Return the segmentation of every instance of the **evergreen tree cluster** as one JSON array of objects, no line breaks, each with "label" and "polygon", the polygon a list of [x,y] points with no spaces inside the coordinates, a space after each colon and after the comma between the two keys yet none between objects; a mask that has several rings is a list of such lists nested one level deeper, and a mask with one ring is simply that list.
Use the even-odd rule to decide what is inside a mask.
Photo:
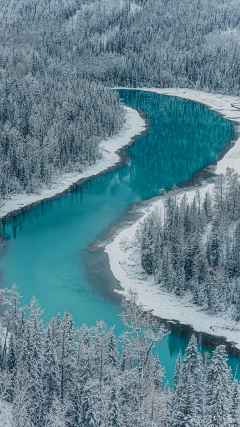
[{"label": "evergreen tree cluster", "polygon": [[[94,163],[99,154],[98,141],[117,132],[123,123],[123,110],[119,103],[118,96],[100,85],[149,86],[166,87],[173,86],[188,87],[239,95],[239,2],[233,0],[223,1],[193,0],[189,2],[182,0],[113,0],[109,1],[89,0],[0,0],[0,139],[0,195],[5,196],[12,192],[35,191],[38,187],[49,183],[54,174],[81,169],[84,165]],[[86,81],[96,82],[91,84]]]},{"label": "evergreen tree cluster", "polygon": [[[145,314],[142,308],[135,305],[136,296],[132,295],[132,299],[124,304],[122,319],[128,330],[117,340],[113,328],[108,328],[104,322],[100,321],[90,328],[84,325],[79,329],[75,328],[72,316],[66,311],[63,316],[53,317],[45,328],[41,317],[43,312],[33,296],[29,309],[29,314],[25,316],[25,310],[19,306],[19,294],[15,284],[10,291],[3,290],[1,294],[5,304],[9,306],[1,323],[5,328],[2,335],[0,354],[0,399],[10,401],[13,407],[14,427],[78,427],[102,426],[107,427],[139,426],[155,424],[166,415],[167,410],[163,385],[164,372],[157,355],[153,355],[152,350],[157,342],[161,342],[165,334],[164,328],[154,320],[151,313]],[[121,355],[118,353],[121,346]]]},{"label": "evergreen tree cluster", "polygon": [[0,353],[0,402],[7,401],[11,403],[13,410],[14,427],[140,427],[145,426],[150,427],[202,427],[207,425],[218,427],[240,426],[240,388],[237,380],[232,381],[232,373],[227,364],[227,355],[223,344],[215,349],[212,359],[207,352],[204,359],[198,349],[196,337],[192,336],[185,353],[184,359],[178,356],[173,381],[173,390],[163,383],[164,370],[161,366],[157,353],[153,354],[152,349],[164,338],[166,331],[153,317],[151,313],[136,305],[136,295],[132,293],[129,300],[124,300],[121,318],[127,330],[117,339],[114,333],[114,328],[109,328],[102,320],[90,328],[84,325],[78,330],[75,326],[72,316],[66,311],[63,317],[54,317],[44,328],[41,316],[43,312],[33,296],[27,316],[24,308],[20,308],[18,290],[15,284],[11,290],[1,290],[1,304],[8,306],[1,321],[2,335]]},{"label": "evergreen tree cluster", "polygon": [[14,46],[19,45],[34,44],[36,50],[68,67],[73,64],[81,76],[111,84],[128,86],[187,87],[232,94],[236,95],[240,93],[239,82],[239,26],[240,6],[237,0],[200,0],[193,0],[189,3],[185,0],[111,0],[106,1],[94,0],[69,0],[58,2],[51,0],[40,0],[32,2],[28,0],[1,0],[2,29],[7,41],[16,42]]},{"label": "evergreen tree cluster", "polygon": [[53,176],[61,172],[81,171],[85,166],[95,163],[100,156],[98,141],[112,135],[119,130],[123,122],[124,114],[116,93],[112,93],[100,84],[79,79],[73,73],[65,78],[64,74],[40,77],[27,73],[23,78],[11,77],[0,79],[0,195],[4,196],[10,193],[23,191],[32,192],[38,188],[42,183],[48,184]]},{"label": "evergreen tree cluster", "polygon": [[240,186],[237,173],[227,167],[226,176],[221,175],[215,183],[213,194],[206,193],[202,200],[198,190],[192,202],[188,203],[186,195],[179,199],[175,189],[165,194],[164,207],[164,213],[155,210],[145,218],[138,230],[138,236],[140,241],[141,263],[144,270],[149,275],[153,274],[157,285],[179,296],[187,295],[196,304],[211,313],[228,312],[234,319],[239,320],[240,311]]},{"label": "evergreen tree cluster", "polygon": [[201,427],[205,426],[218,427],[234,427],[239,425],[240,406],[239,383],[235,378],[232,382],[232,376],[231,371],[227,364],[227,354],[223,345],[219,345],[213,353],[211,360],[209,360],[209,354],[205,352],[204,359],[198,349],[196,336],[195,338],[194,334],[190,340],[183,359],[179,356],[177,360],[173,380],[173,388],[171,395],[169,406],[169,426],[174,427]]},{"label": "evergreen tree cluster", "polygon": [[[42,184],[49,184],[53,176],[63,172],[81,171],[85,166],[93,164],[100,156],[98,143],[101,139],[105,139],[118,132],[124,122],[124,110],[120,104],[118,95],[98,82],[90,82],[81,76],[60,47],[56,59],[52,58],[50,45],[52,28],[50,22],[66,21],[74,11],[73,2],[18,2],[6,2],[1,2],[0,23],[1,38],[0,49],[0,196],[5,196],[12,193],[25,191],[30,192],[36,191]],[[61,23],[57,33],[61,40]],[[44,34],[46,39],[39,43]],[[58,14],[54,15],[57,8]]]}]

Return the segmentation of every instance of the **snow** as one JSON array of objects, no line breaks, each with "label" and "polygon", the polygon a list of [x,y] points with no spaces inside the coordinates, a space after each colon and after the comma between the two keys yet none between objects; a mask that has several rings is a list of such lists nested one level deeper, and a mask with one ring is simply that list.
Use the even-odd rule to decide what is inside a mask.
[{"label": "snow", "polygon": [[[113,241],[107,244],[105,250],[108,255],[111,270],[123,289],[115,291],[127,296],[130,289],[136,291],[138,295],[138,301],[147,309],[153,309],[154,315],[166,320],[178,321],[182,324],[187,325],[191,325],[195,331],[208,333],[217,336],[221,336],[226,338],[228,342],[233,342],[238,349],[240,349],[240,322],[233,321],[228,313],[221,314],[221,316],[209,315],[200,308],[190,302],[187,296],[179,297],[161,289],[154,282],[153,276],[146,275],[141,267],[140,256],[136,234],[137,229],[143,218],[156,208],[163,209],[163,200],[161,197],[156,201],[150,203],[148,207],[140,210],[142,217],[133,225],[118,232]],[[200,91],[188,89],[171,89],[139,88],[138,90],[148,91],[164,95],[176,96],[180,98],[197,102],[202,104],[226,118],[240,124],[240,98],[231,96],[217,94],[207,93]],[[240,137],[235,144],[216,165],[215,174],[225,173],[227,167],[234,168],[240,175]],[[211,192],[214,185],[204,182],[199,190],[202,197],[207,191]],[[178,194],[180,198],[185,192],[190,202],[195,194],[195,190],[189,190]]]},{"label": "snow", "polygon": [[0,399],[0,427],[12,427],[13,425],[12,406],[11,404],[5,401]]},{"label": "snow", "polygon": [[[106,49],[106,45],[108,41],[108,40],[115,37],[119,30],[119,25],[118,25],[106,31],[100,36],[98,36],[98,41],[102,41]],[[94,36],[92,38],[94,41]]]},{"label": "snow", "polygon": [[134,14],[141,11],[143,8],[143,7],[134,3],[130,3],[130,11],[133,15]]},{"label": "snow", "polygon": [[[181,298],[160,289],[154,283],[153,278],[145,275],[141,268],[135,238],[135,233],[142,218],[132,226],[120,231],[111,243],[107,245],[105,249],[109,257],[110,267],[114,275],[124,289],[120,292],[126,296],[130,288],[136,290],[139,296],[139,301],[148,309],[153,309],[155,315],[161,318],[181,322],[179,323],[192,325],[195,330],[226,337],[228,341],[236,343],[236,347],[240,349],[240,323],[234,321],[226,314],[222,316],[210,316],[188,301],[187,297]],[[60,195],[69,189],[71,185],[82,179],[97,175],[118,162],[119,156],[116,151],[127,145],[134,136],[141,133],[145,128],[145,123],[136,110],[126,107],[126,121],[121,131],[118,135],[100,143],[103,158],[81,173],[66,174],[55,181],[50,189],[46,189],[39,194],[20,194],[3,201],[0,205],[0,218],[12,212],[44,200]],[[148,91],[164,95],[176,96],[180,98],[197,102],[203,105],[240,125],[240,97],[207,93],[200,91],[188,89],[171,89],[139,88],[138,90]],[[240,175],[240,137],[234,145],[217,164],[215,172],[219,174],[224,173],[227,167],[234,168]],[[151,204],[141,211],[145,215],[157,206],[161,209],[162,198]],[[213,185],[205,182],[200,189],[200,194],[204,195],[206,191],[212,191]],[[191,190],[186,192],[189,201],[194,197],[195,191]]]},{"label": "snow", "polygon": [[[69,189],[71,185],[79,181],[80,179],[93,177],[116,164],[120,159],[117,151],[130,143],[131,139],[145,130],[146,126],[145,122],[141,117],[137,111],[128,107],[125,107],[126,113],[126,120],[119,134],[100,143],[100,149],[104,157],[95,164],[95,165],[88,168],[82,173],[78,173],[66,174],[60,177],[60,180],[56,180],[52,187],[43,191],[39,194],[19,194],[10,198],[12,199],[5,200],[0,203],[0,217],[3,217],[12,212],[43,200],[51,198],[64,192]],[[0,399],[0,427],[13,427],[12,404]],[[3,344],[5,337],[5,329],[0,326],[0,341]]]},{"label": "snow", "polygon": [[101,142],[100,143],[100,150],[103,156],[102,159],[98,160],[95,165],[89,166],[83,173],[69,173],[56,177],[55,181],[51,183],[51,188],[46,188],[38,194],[19,194],[13,195],[9,198],[0,201],[0,219],[12,212],[20,210],[25,207],[30,206],[44,200],[59,196],[68,190],[73,184],[78,182],[79,180],[89,178],[97,175],[116,164],[119,160],[119,156],[116,152],[123,147],[129,144],[132,138],[145,130],[146,125],[144,120],[140,116],[138,112],[128,107],[125,107],[126,113],[126,120],[119,134]]}]

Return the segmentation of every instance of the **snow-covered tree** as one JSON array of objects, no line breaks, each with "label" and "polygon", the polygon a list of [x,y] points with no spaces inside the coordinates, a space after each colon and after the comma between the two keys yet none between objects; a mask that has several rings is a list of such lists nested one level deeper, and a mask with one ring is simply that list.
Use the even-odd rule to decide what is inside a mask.
[{"label": "snow-covered tree", "polygon": [[213,353],[213,356],[207,370],[206,379],[206,391],[205,414],[204,423],[210,427],[226,427],[232,425],[231,408],[231,371],[227,364],[227,356],[225,346],[219,345]]}]

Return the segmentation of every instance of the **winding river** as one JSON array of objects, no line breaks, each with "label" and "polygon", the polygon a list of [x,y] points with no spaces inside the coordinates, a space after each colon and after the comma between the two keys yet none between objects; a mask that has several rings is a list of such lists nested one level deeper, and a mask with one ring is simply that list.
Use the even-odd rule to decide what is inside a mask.
[{"label": "winding river", "polygon": [[[42,203],[23,214],[13,217],[4,224],[4,233],[7,237],[7,245],[0,258],[0,273],[1,285],[9,287],[16,282],[23,297],[22,304],[29,304],[31,298],[34,293],[44,310],[44,321],[47,322],[52,316],[67,309],[73,316],[78,327],[84,322],[90,326],[102,318],[108,325],[116,324],[116,334],[121,333],[122,329],[118,316],[120,311],[119,300],[112,292],[107,292],[111,278],[110,272],[106,273],[101,282],[96,286],[91,279],[91,271],[101,271],[102,264],[89,265],[90,253],[85,249],[129,210],[131,204],[157,195],[160,188],[168,189],[192,178],[195,173],[217,159],[224,146],[230,141],[233,131],[232,124],[213,112],[196,103],[146,92],[127,90],[119,90],[120,96],[126,105],[140,110],[149,123],[148,131],[137,138],[134,144],[127,148],[127,158],[123,166],[108,173],[89,180],[72,192],[60,198]],[[188,341],[184,338],[172,332],[159,347],[160,360],[166,368],[166,376],[171,380],[176,359],[179,351],[184,352]],[[231,356],[230,363],[235,371],[238,359]],[[201,351],[210,350],[202,346]]]}]

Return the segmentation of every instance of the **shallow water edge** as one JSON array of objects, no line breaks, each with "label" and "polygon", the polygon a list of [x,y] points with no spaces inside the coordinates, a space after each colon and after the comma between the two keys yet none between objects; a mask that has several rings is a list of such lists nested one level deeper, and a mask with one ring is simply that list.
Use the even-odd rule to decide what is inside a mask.
[{"label": "shallow water edge", "polygon": [[[121,151],[122,161],[120,160],[117,165],[115,165],[111,168],[100,173],[98,174],[101,175],[110,171],[109,169],[114,170],[120,167],[121,165],[126,163],[128,159],[128,156],[126,152],[126,148]],[[141,202],[140,201],[137,205],[136,203],[137,209],[140,207],[145,205],[146,207],[151,201],[152,203],[153,199],[148,199]],[[85,181],[90,179],[90,177],[87,177],[89,178],[80,181],[79,183],[80,184],[73,187],[77,188]],[[131,215],[129,215],[129,217],[128,221],[132,221],[133,219],[133,211],[131,211]],[[94,269],[101,271],[103,271],[103,269],[99,268],[99,264],[97,263],[98,267]],[[119,226],[119,222],[117,220],[115,224],[114,223],[115,228],[116,226],[118,227]],[[105,283],[106,286],[106,282],[110,282],[110,276],[106,281],[106,277],[104,281]],[[58,195],[58,196],[51,197],[51,199],[54,198],[60,198],[58,197],[62,195]],[[116,293],[113,293],[111,290],[111,294],[115,296],[116,298]],[[154,199],[158,199],[159,197],[160,196],[155,196]],[[136,212],[136,216],[138,216],[141,214],[137,213]],[[106,239],[106,234],[110,234],[108,232],[104,235]],[[69,192],[68,190],[65,194]],[[48,200],[49,200],[49,198],[45,199]],[[22,211],[22,208],[19,209]],[[112,287],[116,287],[115,285]],[[28,209],[26,210],[29,210],[29,206]],[[122,224],[125,225],[126,227],[126,224]],[[131,142],[134,143],[134,141]],[[104,288],[102,287],[101,287],[102,289]]]}]

